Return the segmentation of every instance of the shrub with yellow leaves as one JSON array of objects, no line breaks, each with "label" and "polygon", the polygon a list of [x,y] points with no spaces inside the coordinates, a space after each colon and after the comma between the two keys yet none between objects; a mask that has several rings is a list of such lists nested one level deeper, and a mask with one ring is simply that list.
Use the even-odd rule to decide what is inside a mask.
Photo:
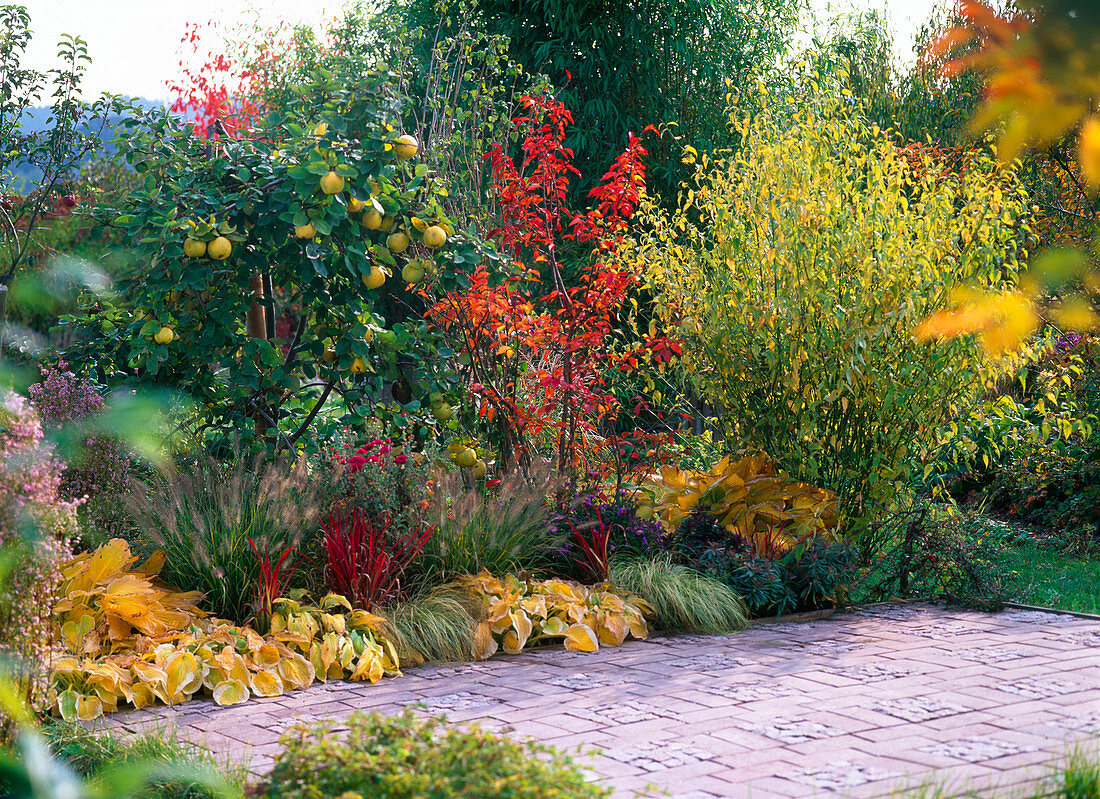
[{"label": "shrub with yellow leaves", "polygon": [[643,210],[631,253],[643,262],[657,313],[684,338],[682,364],[699,391],[715,408],[729,438],[752,450],[768,452],[792,477],[835,490],[845,510],[846,533],[865,530],[874,507],[890,503],[951,409],[974,396],[985,355],[970,339],[914,339],[914,327],[950,302],[952,291],[963,284],[998,289],[1014,286],[1029,238],[1030,205],[1017,177],[987,153],[970,158],[966,171],[944,174],[929,163],[915,170],[890,132],[873,125],[840,80],[807,74],[790,98],[773,96],[761,85],[757,114],[732,109],[743,143],[736,155],[690,155],[698,168],[671,213],[653,204]]},{"label": "shrub with yellow leaves", "polygon": [[779,543],[787,548],[807,536],[820,535],[831,540],[835,539],[840,520],[837,498],[833,491],[790,479],[762,452],[732,462],[727,456],[707,472],[683,471],[666,465],[647,483],[655,498],[654,510],[670,532],[675,532],[681,521],[697,508],[703,508],[722,525],[759,549],[764,549],[760,542],[766,537],[773,546],[777,528],[782,530]]},{"label": "shrub with yellow leaves", "polygon": [[460,579],[461,584],[484,600],[488,614],[475,633],[475,658],[484,660],[500,649],[509,654],[517,654],[530,644],[549,639],[561,639],[569,651],[595,652],[600,645],[617,646],[629,636],[644,640],[648,635],[647,617],[652,618],[654,611],[644,600],[633,596],[622,597],[604,587],[586,586],[574,582],[557,579],[538,581],[510,574],[499,580],[486,571],[476,576],[468,574]]},{"label": "shrub with yellow leaves", "polygon": [[165,560],[161,551],[133,570],[136,559],[124,540],[115,539],[94,551],[64,563],[61,599],[53,609],[64,652],[51,662],[56,711],[64,718],[88,720],[118,709],[123,703],[139,708],[159,701],[174,706],[200,693],[209,694],[218,705],[234,705],[254,696],[274,696],[334,677],[374,681],[399,674],[398,657],[380,616],[353,610],[345,598],[330,594],[316,606],[304,605],[300,597],[276,599],[270,636],[205,615],[195,604],[200,597],[196,592],[179,592],[154,580]]}]

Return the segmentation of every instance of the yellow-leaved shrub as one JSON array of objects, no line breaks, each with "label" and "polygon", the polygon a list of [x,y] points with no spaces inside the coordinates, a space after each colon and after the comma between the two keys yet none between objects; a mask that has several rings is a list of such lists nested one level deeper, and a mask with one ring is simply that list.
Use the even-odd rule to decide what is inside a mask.
[{"label": "yellow-leaved shrub", "polygon": [[1030,206],[1015,174],[989,154],[978,152],[958,172],[945,172],[930,161],[915,169],[901,153],[895,135],[867,122],[855,98],[810,77],[795,97],[770,96],[762,87],[758,113],[731,112],[743,144],[735,155],[694,156],[697,170],[670,213],[651,203],[641,211],[629,255],[644,266],[657,315],[684,339],[683,366],[699,391],[717,411],[727,435],[740,446],[769,453],[795,479],[835,490],[844,508],[847,532],[861,534],[869,507],[889,503],[927,452],[936,427],[977,389],[983,352],[971,339],[918,341],[913,330],[965,285],[1011,290],[1026,255]]},{"label": "yellow-leaved shrub", "polygon": [[665,465],[647,484],[647,490],[654,494],[654,510],[670,532],[674,532],[682,520],[698,507],[704,509],[726,528],[762,550],[764,540],[789,547],[804,538],[818,535],[830,540],[836,536],[840,519],[836,495],[832,491],[790,479],[763,452],[734,461],[725,458],[708,471],[686,471]]},{"label": "yellow-leaved shrub", "polygon": [[509,654],[519,653],[527,645],[547,639],[562,639],[567,650],[589,652],[598,651],[600,644],[617,647],[628,635],[641,640],[648,636],[647,616],[652,617],[654,612],[645,601],[636,597],[622,597],[605,588],[592,587],[560,579],[537,581],[510,574],[499,580],[485,571],[477,575],[466,575],[459,580],[469,590],[483,598],[488,615],[479,625],[475,635],[475,658],[484,660],[500,649]]}]

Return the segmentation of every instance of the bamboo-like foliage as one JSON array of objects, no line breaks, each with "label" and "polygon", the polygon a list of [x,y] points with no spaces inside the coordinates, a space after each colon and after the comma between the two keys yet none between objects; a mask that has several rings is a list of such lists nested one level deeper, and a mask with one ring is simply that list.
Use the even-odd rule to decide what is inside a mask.
[{"label": "bamboo-like foliage", "polygon": [[981,358],[969,340],[917,342],[912,331],[923,318],[944,306],[966,282],[1001,288],[1013,286],[1024,257],[1030,209],[1016,177],[987,154],[976,154],[958,171],[941,170],[928,156],[916,167],[904,158],[889,133],[869,123],[852,94],[809,75],[795,97],[774,97],[761,88],[763,112],[733,119],[745,142],[736,156],[698,159],[696,174],[670,215],[652,207],[643,216],[650,229],[636,244],[656,297],[656,309],[684,338],[684,366],[699,389],[720,412],[727,432],[738,444],[768,452],[792,477],[835,490],[854,530],[869,505],[887,502],[908,479],[910,464],[919,463],[938,424],[976,388]]}]

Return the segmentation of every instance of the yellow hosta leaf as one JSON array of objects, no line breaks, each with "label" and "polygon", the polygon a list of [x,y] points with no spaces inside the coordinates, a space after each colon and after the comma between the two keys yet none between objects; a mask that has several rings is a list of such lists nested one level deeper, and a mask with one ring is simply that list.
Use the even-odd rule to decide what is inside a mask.
[{"label": "yellow hosta leaf", "polygon": [[532,632],[533,626],[528,616],[521,610],[511,612],[512,629],[505,636],[502,647],[508,654],[516,654],[523,649]]},{"label": "yellow hosta leaf", "polygon": [[565,648],[571,651],[594,652],[598,650],[599,646],[596,634],[588,627],[582,624],[573,624],[568,629],[565,636]]},{"label": "yellow hosta leaf", "polygon": [[553,637],[561,637],[565,635],[568,629],[569,625],[566,621],[559,617],[555,616],[547,619],[540,626],[541,632],[545,635]]},{"label": "yellow hosta leaf", "polygon": [[256,652],[254,659],[255,664],[262,670],[275,668],[280,663],[280,654],[277,648],[272,644],[263,644]]},{"label": "yellow hosta leaf", "polygon": [[202,682],[202,675],[196,658],[191,652],[179,651],[168,658],[164,668],[167,679],[165,685],[166,692],[170,695],[185,694],[191,694],[198,690]]},{"label": "yellow hosta leaf", "polygon": [[231,706],[245,701],[251,696],[247,685],[239,680],[228,679],[219,683],[214,687],[212,696],[215,703],[221,706]]},{"label": "yellow hosta leaf", "polygon": [[320,608],[325,611],[330,611],[338,607],[342,607],[349,613],[353,612],[353,608],[349,600],[342,595],[334,593],[330,593],[321,599]]},{"label": "yellow hosta leaf", "polygon": [[163,686],[167,681],[167,676],[164,670],[152,664],[140,660],[134,662],[131,667],[136,682],[140,682],[152,685]]},{"label": "yellow hosta leaf", "polygon": [[249,686],[254,694],[265,697],[278,696],[284,694],[284,687],[281,679],[277,673],[265,670],[253,673],[249,682]]},{"label": "yellow hosta leaf", "polygon": [[384,669],[381,661],[381,657],[372,649],[367,649],[362,654],[357,664],[355,669],[349,677],[353,680],[368,680],[373,683],[381,679],[384,674]]},{"label": "yellow hosta leaf", "polygon": [[497,651],[498,645],[493,633],[491,625],[486,621],[481,621],[475,631],[474,640],[474,650],[472,654],[475,660],[485,660]]},{"label": "yellow hosta leaf", "polygon": [[142,683],[134,683],[131,687],[131,701],[135,708],[139,709],[153,704],[156,698],[152,689],[149,685]]},{"label": "yellow hosta leaf", "polygon": [[77,702],[77,709],[76,718],[82,721],[88,721],[93,720],[103,715],[104,709],[102,701],[96,696],[79,696]]},{"label": "yellow hosta leaf", "polygon": [[57,708],[62,718],[66,721],[73,721],[77,720],[78,708],[80,696],[76,691],[69,689],[59,694],[57,698]]},{"label": "yellow hosta leaf", "polygon": [[629,633],[629,624],[624,616],[617,614],[608,614],[601,619],[597,629],[600,643],[611,646],[619,646]]},{"label": "yellow hosta leaf", "polygon": [[122,539],[113,539],[93,552],[88,559],[80,564],[82,568],[77,576],[71,579],[68,586],[68,591],[81,591],[103,584],[123,573],[135,559],[132,555],[127,542]]},{"label": "yellow hosta leaf", "polygon": [[314,680],[316,672],[313,665],[307,660],[299,655],[289,655],[279,662],[278,671],[285,685],[294,688],[300,689],[308,687]]},{"label": "yellow hosta leaf", "polygon": [[140,573],[148,577],[154,577],[160,573],[167,560],[167,552],[163,549],[158,549],[151,554],[144,563],[138,566],[134,567],[133,571]]}]

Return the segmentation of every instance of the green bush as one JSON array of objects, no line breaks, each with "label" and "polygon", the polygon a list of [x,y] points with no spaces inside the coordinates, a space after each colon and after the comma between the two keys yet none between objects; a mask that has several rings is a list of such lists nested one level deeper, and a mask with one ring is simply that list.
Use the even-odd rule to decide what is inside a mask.
[{"label": "green bush", "polygon": [[666,559],[649,560],[616,560],[612,562],[610,580],[613,587],[620,594],[637,596],[651,605],[656,612],[655,626],[660,629],[711,634],[727,634],[743,628],[747,625],[745,606],[739,597],[720,581],[682,564],[674,564]]},{"label": "green bush", "polygon": [[[155,776],[135,792],[125,794],[132,799],[210,799],[227,796],[225,791],[214,790],[206,786],[222,781],[217,775],[225,775],[224,780],[230,791],[235,791],[243,785],[248,772],[240,767],[230,768],[205,749],[166,733],[131,736],[92,732],[76,723],[55,722],[45,727],[41,731],[50,750],[58,761],[86,780],[95,780],[130,766]],[[190,772],[206,784],[201,785],[186,776]],[[175,778],[164,777],[170,772],[182,775]]]},{"label": "green bush", "polygon": [[885,521],[879,534],[884,542],[880,555],[859,588],[862,600],[935,596],[955,605],[996,610],[1013,597],[1017,575],[999,567],[998,561],[1004,550],[1004,531],[989,526],[988,521],[977,515],[948,507],[920,503],[895,514]]},{"label": "green bush", "polygon": [[418,799],[425,797],[444,799],[583,799],[611,796],[609,790],[589,783],[573,761],[552,749],[532,743],[523,743],[476,728],[461,730],[448,727],[438,719],[419,719],[410,709],[400,716],[389,718],[376,714],[353,714],[346,722],[348,732],[337,734],[331,724],[323,722],[291,728],[282,740],[284,748],[256,795],[270,799]]},{"label": "green bush", "polygon": [[[913,333],[922,320],[946,306],[955,289],[968,283],[1002,288],[1013,285],[1029,235],[1030,205],[1015,176],[986,152],[974,155],[964,172],[941,172],[927,155],[914,167],[897,146],[892,134],[868,123],[861,107],[822,76],[803,76],[789,98],[764,93],[756,115],[733,109],[745,141],[735,157],[698,158],[698,170],[671,215],[655,207],[641,215],[651,230],[637,239],[638,254],[655,293],[655,309],[685,339],[683,365],[700,393],[717,411],[731,443],[769,453],[793,478],[836,491],[848,531],[862,533],[876,509],[909,487],[915,464],[933,442],[933,433],[957,405],[976,395],[982,356],[970,339],[919,341]],[[871,556],[874,542],[855,539],[864,556]]]}]

